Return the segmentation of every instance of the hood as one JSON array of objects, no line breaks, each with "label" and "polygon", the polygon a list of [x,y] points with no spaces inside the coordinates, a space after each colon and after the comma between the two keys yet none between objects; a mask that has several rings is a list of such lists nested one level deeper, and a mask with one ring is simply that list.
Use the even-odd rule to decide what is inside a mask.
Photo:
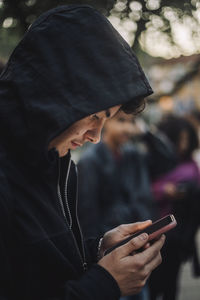
[{"label": "hood", "polygon": [[1,142],[5,144],[11,153],[19,156],[23,159],[33,163],[39,163],[48,161],[48,145],[51,140],[75,122],[93,113],[121,104],[139,97],[145,97],[153,92],[135,56],[129,46],[112,26],[106,18],[93,8],[89,6],[71,6],[59,7],[43,14],[34,22],[12,54],[5,69],[0,78],[0,120]]}]

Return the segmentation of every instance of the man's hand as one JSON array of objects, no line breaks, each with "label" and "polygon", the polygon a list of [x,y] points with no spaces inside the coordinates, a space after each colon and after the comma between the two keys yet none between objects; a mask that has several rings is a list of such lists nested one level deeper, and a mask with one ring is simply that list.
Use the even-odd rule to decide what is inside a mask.
[{"label": "man's hand", "polygon": [[128,242],[124,245],[117,248],[107,255],[102,258],[98,263],[108,271],[118,283],[122,295],[130,295],[139,293],[142,288],[145,284],[152,271],[161,263],[162,259],[160,254],[160,250],[163,245],[165,240],[165,236],[163,234],[160,239],[156,241],[150,246],[143,251],[132,255],[130,254],[143,247],[148,241],[148,235],[143,233]]},{"label": "man's hand", "polygon": [[121,225],[105,233],[101,245],[100,253],[100,257],[103,257],[104,252],[115,245],[119,242],[123,240],[133,234],[139,231],[144,229],[152,224],[152,221],[150,220],[146,220],[148,221]]}]

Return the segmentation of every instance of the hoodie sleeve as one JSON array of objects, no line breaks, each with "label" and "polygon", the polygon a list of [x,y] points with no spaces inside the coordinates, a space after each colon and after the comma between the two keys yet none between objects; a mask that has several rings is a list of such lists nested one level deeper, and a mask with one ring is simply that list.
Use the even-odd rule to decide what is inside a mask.
[{"label": "hoodie sleeve", "polygon": [[89,256],[89,260],[93,265],[93,263],[97,263],[98,259],[98,250],[99,242],[101,238],[102,237],[98,237],[94,238],[89,238],[85,240],[85,245],[89,254],[90,258]]},{"label": "hoodie sleeve", "polygon": [[69,281],[63,288],[63,296],[57,300],[89,300],[118,300],[120,297],[120,290],[117,283],[111,275],[101,266],[96,264],[83,275],[79,280],[73,281]]}]

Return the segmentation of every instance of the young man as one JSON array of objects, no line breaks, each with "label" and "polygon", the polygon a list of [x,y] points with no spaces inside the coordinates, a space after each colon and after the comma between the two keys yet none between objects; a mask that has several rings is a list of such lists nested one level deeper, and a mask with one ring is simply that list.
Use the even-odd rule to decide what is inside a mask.
[{"label": "young man", "polygon": [[[1,132],[0,149],[0,265],[0,295],[2,299],[33,300],[37,299],[76,300],[116,300],[122,295],[137,293],[145,283],[151,272],[161,261],[160,250],[164,242],[163,236],[149,248],[148,238],[145,234],[134,239],[112,253],[103,257],[105,250],[132,233],[150,224],[150,221],[142,223],[121,226],[105,234],[100,244],[99,239],[84,242],[76,212],[77,183],[76,168],[70,157],[70,151],[88,141],[95,143],[99,140],[100,133],[106,119],[113,116],[119,109],[135,111],[141,104],[141,99],[151,93],[152,91],[136,59],[129,47],[104,17],[91,7],[85,6],[62,6],[43,14],[30,28],[13,53],[0,79],[0,128]],[[132,256],[130,253],[145,246],[145,250]]]}]

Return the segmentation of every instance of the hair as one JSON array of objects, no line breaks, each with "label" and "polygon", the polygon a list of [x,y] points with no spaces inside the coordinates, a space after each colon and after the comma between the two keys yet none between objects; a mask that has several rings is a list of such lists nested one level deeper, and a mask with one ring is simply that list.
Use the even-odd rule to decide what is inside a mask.
[{"label": "hair", "polygon": [[189,121],[182,117],[178,117],[171,115],[167,115],[158,125],[158,129],[162,131],[169,139],[175,147],[177,151],[179,146],[180,140],[180,136],[181,132],[186,131],[188,134],[189,141],[188,144],[188,148],[185,152],[180,158],[184,160],[191,158],[192,152],[196,149],[197,149],[199,144],[197,132],[193,126]]},{"label": "hair", "polygon": [[140,113],[144,110],[146,104],[146,100],[143,98],[137,98],[135,99],[130,101],[122,105],[120,109],[121,110],[125,113],[128,114],[132,114],[136,115]]}]

